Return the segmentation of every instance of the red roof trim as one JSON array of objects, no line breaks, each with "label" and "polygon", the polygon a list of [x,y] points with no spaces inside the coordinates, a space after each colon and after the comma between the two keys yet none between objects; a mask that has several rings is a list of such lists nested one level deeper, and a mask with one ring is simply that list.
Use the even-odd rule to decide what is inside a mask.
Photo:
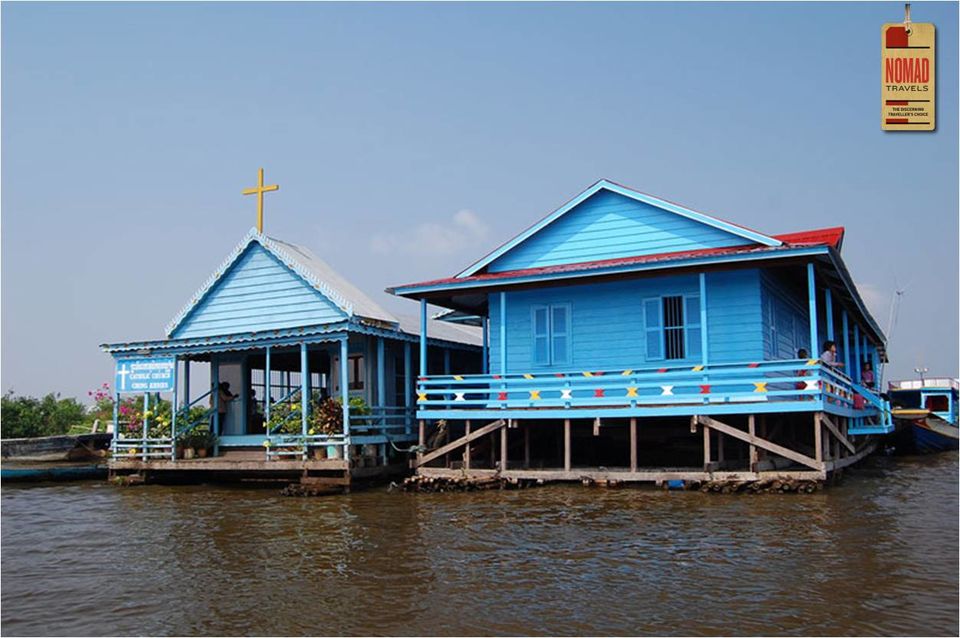
[{"label": "red roof trim", "polygon": [[397,286],[392,289],[441,285],[453,283],[464,283],[493,281],[501,279],[581,271],[658,262],[666,262],[697,257],[765,252],[774,252],[796,247],[827,246],[839,250],[845,231],[843,226],[770,236],[783,242],[783,246],[776,247],[751,245],[672,252],[557,265],[481,274],[465,277],[451,277]]}]

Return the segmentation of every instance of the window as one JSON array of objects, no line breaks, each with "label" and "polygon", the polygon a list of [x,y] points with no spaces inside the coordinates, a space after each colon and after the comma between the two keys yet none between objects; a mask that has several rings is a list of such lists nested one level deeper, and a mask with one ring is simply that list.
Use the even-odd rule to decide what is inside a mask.
[{"label": "window", "polygon": [[700,319],[700,300],[698,295],[674,295],[643,300],[643,308],[645,323],[645,341],[648,361],[661,359],[674,360],[700,357],[702,353],[702,335]]},{"label": "window", "polygon": [[533,355],[533,364],[538,365],[561,365],[570,363],[570,353],[571,313],[569,304],[556,304],[554,305],[536,305],[532,307]]},{"label": "window", "polygon": [[364,389],[364,359],[363,355],[357,354],[355,355],[350,355],[348,359],[348,390],[360,390]]}]

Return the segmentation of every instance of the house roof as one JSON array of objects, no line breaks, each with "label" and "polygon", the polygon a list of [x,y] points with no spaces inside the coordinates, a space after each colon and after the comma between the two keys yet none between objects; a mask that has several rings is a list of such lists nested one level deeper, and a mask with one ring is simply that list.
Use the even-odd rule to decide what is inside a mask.
[{"label": "house roof", "polygon": [[625,266],[674,262],[700,257],[727,256],[780,252],[796,248],[822,246],[839,250],[844,233],[843,226],[771,236],[779,242],[776,246],[760,245],[751,245],[681,251],[574,263],[480,274],[467,277],[457,276],[392,287],[388,291],[399,295],[398,291],[409,288],[426,288],[449,285],[466,286],[473,284],[520,278],[576,273]]},{"label": "house roof", "polygon": [[348,316],[393,324],[399,323],[397,318],[385,310],[343,277],[328,264],[305,247],[266,236],[252,228],[213,274],[200,288],[167,326],[165,331],[168,336],[172,335],[183,322],[213,289],[218,281],[224,276],[252,243],[259,244],[326,297]]},{"label": "house roof", "polygon": [[775,247],[781,244],[780,240],[741,225],[699,212],[672,202],[653,196],[605,179],[601,179],[557,209],[483,257],[456,275],[457,279],[473,276],[488,266],[494,261],[562,217],[592,196],[603,190],[609,191],[727,232],[763,246]]}]

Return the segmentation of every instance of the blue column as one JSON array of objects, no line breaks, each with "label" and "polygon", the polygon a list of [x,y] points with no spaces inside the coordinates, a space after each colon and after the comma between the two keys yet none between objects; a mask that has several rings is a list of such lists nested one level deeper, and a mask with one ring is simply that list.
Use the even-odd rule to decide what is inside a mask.
[{"label": "blue column", "polygon": [[268,345],[265,349],[265,372],[264,411],[264,421],[265,429],[267,429],[270,418],[272,400],[271,393],[271,356],[272,348]]},{"label": "blue column", "polygon": [[817,307],[814,266],[812,262],[807,264],[808,298],[808,306],[810,330],[811,357],[816,357],[819,352],[817,316]]},{"label": "blue column", "polygon": [[843,348],[844,358],[844,363],[846,374],[852,378],[851,364],[849,344],[849,333],[848,316],[846,311],[844,308],[842,312]]},{"label": "blue column", "polygon": [[147,450],[147,444],[146,439],[148,438],[149,420],[146,413],[149,409],[150,404],[149,399],[149,392],[144,393],[143,408],[144,416],[143,414],[142,435],[143,440],[142,449],[142,457],[144,461],[148,461]]},{"label": "blue column", "polygon": [[425,299],[420,299],[420,351],[419,376],[423,377],[427,375],[427,313],[427,305]]},{"label": "blue column", "polygon": [[[309,408],[310,399],[309,392],[309,372],[308,351],[306,342],[301,342],[300,347],[301,362],[300,369],[301,391],[301,414],[302,434],[305,438],[308,430]],[[304,458],[307,452],[304,448]]]},{"label": "blue column", "polygon": [[349,404],[348,356],[349,358],[348,345],[348,337],[344,336],[341,340],[340,345],[340,374],[341,398],[343,414],[343,431],[345,443],[344,448],[344,459],[349,460],[350,429]]},{"label": "blue column", "polygon": [[708,347],[707,304],[707,291],[705,273],[701,272],[699,276],[700,302],[701,345],[702,355],[702,363],[705,367],[709,362]]},{"label": "blue column", "polygon": [[113,435],[111,441],[111,451],[115,457],[117,450],[117,444],[119,437],[119,406],[121,399],[121,393],[114,391],[113,416]]},{"label": "blue column", "polygon": [[379,407],[383,408],[386,404],[385,369],[385,345],[383,337],[377,337],[377,403]]},{"label": "blue column", "polygon": [[[404,345],[404,400],[403,404],[405,408],[409,409],[411,402],[412,381],[411,377],[412,373],[412,364],[411,343],[405,340]],[[412,431],[412,421],[411,421],[409,412],[407,409],[404,420],[406,428],[405,433],[409,435]]]},{"label": "blue column", "polygon": [[506,327],[506,296],[505,292],[499,292],[500,318],[500,324],[499,328],[500,338],[500,362],[501,374],[505,375],[507,370]]},{"label": "blue column", "polygon": [[174,357],[175,362],[174,367],[173,392],[171,400],[171,429],[170,433],[171,443],[171,451],[170,449],[171,460],[176,460],[176,430],[178,406],[178,391],[177,387],[178,381],[178,373],[179,361],[178,357]]},{"label": "blue column", "polygon": [[861,359],[859,327],[855,323],[853,335],[854,336],[855,360],[851,370],[849,371],[849,375],[853,381],[860,383],[860,363]]},{"label": "blue column", "polygon": [[489,325],[488,317],[481,317],[482,339],[482,373],[486,375],[489,371],[489,339],[488,335]]},{"label": "blue column", "polygon": [[875,383],[875,391],[878,396],[881,391],[880,363],[878,350],[875,345],[872,350],[871,360]]},{"label": "blue column", "polygon": [[833,316],[832,297],[832,292],[828,286],[825,290],[825,302],[827,339],[832,341],[835,339],[834,334]]},{"label": "blue column", "polygon": [[190,358],[184,358],[184,370],[183,407],[186,411],[190,404]]},{"label": "blue column", "polygon": [[214,457],[218,452],[218,441],[220,433],[219,402],[219,364],[217,356],[211,356],[211,383],[212,387],[211,391],[213,398],[213,421],[215,441],[217,441],[214,445]]}]

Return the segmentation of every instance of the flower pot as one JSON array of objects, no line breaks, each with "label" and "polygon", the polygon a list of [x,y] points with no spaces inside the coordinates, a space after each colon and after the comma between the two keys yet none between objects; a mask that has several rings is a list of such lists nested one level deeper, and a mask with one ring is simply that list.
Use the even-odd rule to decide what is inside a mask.
[{"label": "flower pot", "polygon": [[199,448],[197,448],[196,453],[197,457],[199,458],[203,458],[207,457],[208,453],[207,448],[203,447]]},{"label": "flower pot", "polygon": [[186,460],[194,459],[195,454],[195,450],[191,447],[186,447],[182,449],[182,458]]}]

